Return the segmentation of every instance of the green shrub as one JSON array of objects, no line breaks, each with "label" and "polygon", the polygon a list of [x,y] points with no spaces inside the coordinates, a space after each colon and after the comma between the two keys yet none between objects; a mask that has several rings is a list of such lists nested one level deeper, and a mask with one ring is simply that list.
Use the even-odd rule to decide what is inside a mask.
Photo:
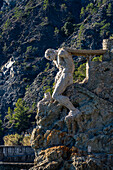
[{"label": "green shrub", "polygon": [[32,46],[28,46],[26,49],[26,50],[25,54],[33,52],[32,51]]},{"label": "green shrub", "polygon": [[97,3],[97,7],[99,8],[102,4],[100,1],[98,2]]},{"label": "green shrub", "polygon": [[6,128],[8,128],[12,127],[14,122],[13,115],[13,110],[9,107],[8,106],[8,110],[7,114],[4,119],[5,121],[4,120]]},{"label": "green shrub", "polygon": [[35,72],[37,70],[37,66],[35,65],[32,66],[32,67]]},{"label": "green shrub", "polygon": [[112,36],[111,34],[109,38],[112,39],[113,39],[113,33]]},{"label": "green shrub", "polygon": [[102,2],[103,4],[107,2],[109,0],[103,0]]},{"label": "green shrub", "polygon": [[15,103],[16,107],[14,110],[14,112],[13,117],[15,121],[14,126],[19,132],[26,130],[29,126],[29,122],[31,115],[29,112],[30,108],[26,105],[25,101],[23,101],[20,97],[17,101],[16,105]]},{"label": "green shrub", "polygon": [[80,18],[84,18],[85,14],[85,10],[83,6],[81,9]]},{"label": "green shrub", "polygon": [[30,142],[31,134],[26,134],[23,136],[24,135],[20,135],[16,133],[17,134],[13,134],[9,135],[9,134],[3,138],[4,142],[4,145],[7,146],[16,146],[20,145],[27,146],[31,146]]},{"label": "green shrub", "polygon": [[18,8],[19,7],[15,7],[13,18],[19,19],[24,15],[24,11],[23,10]]},{"label": "green shrub", "polygon": [[44,0],[43,9],[44,10],[46,10],[48,8],[49,4],[49,0]]},{"label": "green shrub", "polygon": [[10,19],[7,19],[4,25],[3,26],[3,31],[7,30],[11,25],[11,23]]},{"label": "green shrub", "polygon": [[28,134],[24,136],[22,142],[21,142],[23,146],[31,146],[30,140],[31,138],[31,134]]},{"label": "green shrub", "polygon": [[74,29],[73,24],[70,22],[66,22],[62,28],[61,29],[64,33],[67,37],[68,36],[73,33]]},{"label": "green shrub", "polygon": [[42,17],[42,21],[40,25],[43,26],[48,24],[48,17],[44,17],[43,19]]},{"label": "green shrub", "polygon": [[52,94],[52,90],[51,86],[47,85],[43,86],[43,92],[45,93],[50,92],[50,94]]},{"label": "green shrub", "polygon": [[28,90],[30,86],[28,84],[25,89],[26,90]]},{"label": "green shrub", "polygon": [[81,48],[81,42],[83,35],[84,28],[84,24],[81,24],[80,28],[79,26],[79,31],[77,43],[77,47]]},{"label": "green shrub", "polygon": [[4,142],[4,145],[7,146],[14,146],[21,145],[22,137],[22,136],[16,133],[17,134],[14,134],[8,135],[3,138]]},{"label": "green shrub", "polygon": [[86,76],[86,63],[85,63],[81,65],[75,70],[77,71],[75,71],[73,76],[74,80],[75,81],[82,81]]},{"label": "green shrub", "polygon": [[108,17],[112,16],[112,6],[110,2],[108,5],[108,7],[106,11],[107,16],[110,16]]},{"label": "green shrub", "polygon": [[65,2],[64,4],[61,4],[61,9],[62,11],[66,11],[67,9]]},{"label": "green shrub", "polygon": [[59,33],[59,29],[56,27],[55,26],[54,34],[56,37]]},{"label": "green shrub", "polygon": [[93,3],[89,3],[86,8],[86,12],[91,13],[94,7],[94,4]]},{"label": "green shrub", "polygon": [[28,83],[29,79],[25,77],[25,79],[24,77],[22,81],[26,83],[27,81]]},{"label": "green shrub", "polygon": [[28,129],[31,122],[30,123],[30,118],[32,113],[32,109],[30,112],[30,108],[26,105],[25,101],[24,101],[20,98],[19,98],[16,103],[15,106],[17,106],[13,109],[15,110],[13,111],[9,108],[8,107],[8,112],[6,116],[5,117],[6,122],[9,122],[6,124],[9,124],[9,127],[8,128],[12,127],[18,131],[19,132],[26,131],[24,130]]},{"label": "green shrub", "polygon": [[44,71],[44,72],[48,71],[49,67],[50,67],[50,63],[48,62],[46,65],[46,67]]},{"label": "green shrub", "polygon": [[102,62],[102,55],[95,57],[91,60],[94,61],[98,61]]},{"label": "green shrub", "polygon": [[100,28],[101,32],[100,30],[100,34],[101,36],[108,35],[110,31],[110,23],[106,23],[103,27]]}]

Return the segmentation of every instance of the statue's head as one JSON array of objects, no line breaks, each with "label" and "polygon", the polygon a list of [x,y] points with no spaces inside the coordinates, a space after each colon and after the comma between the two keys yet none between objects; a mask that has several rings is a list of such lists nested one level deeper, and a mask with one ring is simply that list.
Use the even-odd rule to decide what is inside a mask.
[{"label": "statue's head", "polygon": [[51,61],[54,60],[56,60],[57,56],[57,52],[58,54],[57,50],[51,49],[47,49],[45,52],[45,58]]}]

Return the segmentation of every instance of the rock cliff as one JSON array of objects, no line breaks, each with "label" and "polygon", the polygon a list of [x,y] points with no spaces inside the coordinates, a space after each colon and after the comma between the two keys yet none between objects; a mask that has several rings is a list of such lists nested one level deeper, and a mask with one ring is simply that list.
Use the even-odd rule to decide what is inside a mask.
[{"label": "rock cliff", "polygon": [[[47,60],[43,58],[44,52],[47,48],[57,48],[61,46],[69,46],[78,48],[97,49],[102,48],[101,43],[104,38],[112,37],[113,31],[112,32],[113,22],[113,0],[106,1],[108,0],[99,1],[101,0],[71,0],[67,1],[53,0],[0,0],[0,69],[0,114],[3,121],[6,114],[7,116],[8,108],[9,106],[14,111],[15,105],[19,97],[24,99],[31,109],[33,104],[35,109],[33,117],[36,113],[36,104],[42,97],[44,93],[48,87],[52,88],[55,74],[56,70],[50,66],[48,70],[46,70],[47,66]],[[92,84],[87,84],[87,88],[100,97],[112,102],[112,79],[108,78],[108,84],[104,84],[104,75],[108,75],[111,76],[111,71],[112,65],[110,62],[111,68],[107,68],[107,63],[102,63],[96,66],[95,63],[92,63],[93,70],[91,75],[93,74],[98,77],[98,81],[94,84],[95,79],[93,79]],[[103,70],[99,77],[95,72],[97,69],[97,73],[101,65]],[[14,133],[13,129],[10,133]],[[78,64],[79,67],[82,62]],[[5,130],[3,134],[6,134]]]},{"label": "rock cliff", "polygon": [[[91,61],[90,70],[90,74],[89,79],[87,83],[76,83],[72,85],[67,88],[63,95],[68,96],[75,107],[76,107],[80,110],[80,114],[79,114],[74,117],[70,117],[69,121],[73,123],[68,126],[65,118],[70,111],[59,103],[50,98],[43,98],[38,104],[38,109],[36,118],[37,122],[37,127],[33,130],[31,140],[32,147],[34,148],[36,157],[35,158],[35,166],[31,169],[48,169],[50,170],[55,169],[64,170],[79,169],[83,170],[88,169],[90,170],[95,169],[113,169],[113,99],[112,92],[113,88],[113,84],[112,80],[113,74],[113,65],[112,50],[110,53],[106,53],[103,57],[103,62],[97,62]],[[113,43],[111,39],[109,42]]]}]

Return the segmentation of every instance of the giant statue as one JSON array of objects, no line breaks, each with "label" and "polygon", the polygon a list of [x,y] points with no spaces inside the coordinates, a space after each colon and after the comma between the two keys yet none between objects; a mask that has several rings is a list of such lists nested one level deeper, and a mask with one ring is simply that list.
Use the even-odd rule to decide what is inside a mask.
[{"label": "giant statue", "polygon": [[[69,118],[73,117],[72,118],[76,116],[81,112],[76,108],[74,106],[71,102],[67,96],[62,95],[62,94],[66,89],[69,85],[73,84],[73,80],[74,64],[72,57],[72,54],[67,51],[63,48],[62,48],[57,50],[51,49],[47,49],[45,53],[45,58],[49,60],[54,62],[56,66],[59,70],[55,78],[55,87],[52,96],[52,98],[59,102],[62,105],[69,109],[69,113],[66,117],[65,119],[67,123],[67,126],[73,125],[72,119]],[[72,129],[74,128],[73,126]]]}]

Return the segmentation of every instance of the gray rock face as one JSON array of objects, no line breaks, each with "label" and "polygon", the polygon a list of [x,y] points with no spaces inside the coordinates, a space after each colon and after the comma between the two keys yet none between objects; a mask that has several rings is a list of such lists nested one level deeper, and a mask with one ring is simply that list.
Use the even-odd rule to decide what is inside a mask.
[{"label": "gray rock face", "polygon": [[[40,69],[41,71],[40,67],[37,66],[38,65],[38,61],[34,62],[34,64],[36,64],[36,70],[34,70],[32,66],[33,64],[29,62],[26,65],[22,64],[24,60],[23,58],[18,58],[14,59],[12,56],[7,62],[6,64],[1,67],[0,78],[0,112],[2,115],[2,119],[7,114],[8,108],[9,107],[14,108],[16,101],[17,103],[18,98],[23,98],[26,90],[27,85],[34,80],[35,76],[39,73]],[[29,69],[30,67],[30,71]]]},{"label": "gray rock face", "polygon": [[[73,104],[78,107],[82,114],[74,118],[74,120],[76,123],[75,131],[74,135],[68,134],[69,129],[67,128],[65,120],[65,116],[68,114],[68,110],[56,102],[52,101],[48,103],[41,105],[37,115],[37,128],[34,129],[31,140],[33,148],[35,148],[36,155],[38,153],[35,160],[36,166],[35,168],[44,167],[46,162],[46,166],[52,166],[53,162],[57,159],[53,156],[49,156],[52,160],[45,160],[45,154],[47,148],[48,152],[48,155],[53,153],[56,154],[56,151],[53,151],[55,146],[61,146],[68,147],[69,151],[72,147],[76,147],[78,151],[73,152],[77,154],[74,159],[72,152],[70,155],[67,162],[60,155],[60,159],[62,158],[63,165],[60,164],[60,161],[56,161],[59,168],[64,167],[64,168],[73,166],[74,169],[77,165],[77,160],[82,159],[83,153],[78,154],[78,152],[85,152],[84,161],[79,160],[79,165],[84,169],[90,166],[90,170],[94,163],[96,165],[93,167],[103,168],[101,167],[107,166],[107,164],[111,166],[110,160],[107,158],[113,154],[112,146],[113,146],[112,142],[113,120],[113,104],[105,100],[100,98],[96,95],[85,88],[76,84],[69,87],[65,93],[65,95],[68,95]],[[89,159],[87,151],[89,145],[93,154],[92,159]],[[107,157],[105,162],[101,165],[103,157]],[[98,159],[100,162],[100,167],[98,167]],[[40,160],[40,157],[43,157],[43,159]],[[74,163],[69,163],[70,160]],[[98,152],[99,154],[99,159],[98,156]],[[41,152],[38,151],[41,150]]]},{"label": "gray rock face", "polygon": [[91,77],[89,78],[91,78],[89,83],[87,84],[87,88],[92,91],[100,97],[107,100],[111,102],[113,102],[113,64],[112,60],[109,64],[109,61],[105,61],[101,62],[92,62],[91,64],[91,68],[90,73]]}]

